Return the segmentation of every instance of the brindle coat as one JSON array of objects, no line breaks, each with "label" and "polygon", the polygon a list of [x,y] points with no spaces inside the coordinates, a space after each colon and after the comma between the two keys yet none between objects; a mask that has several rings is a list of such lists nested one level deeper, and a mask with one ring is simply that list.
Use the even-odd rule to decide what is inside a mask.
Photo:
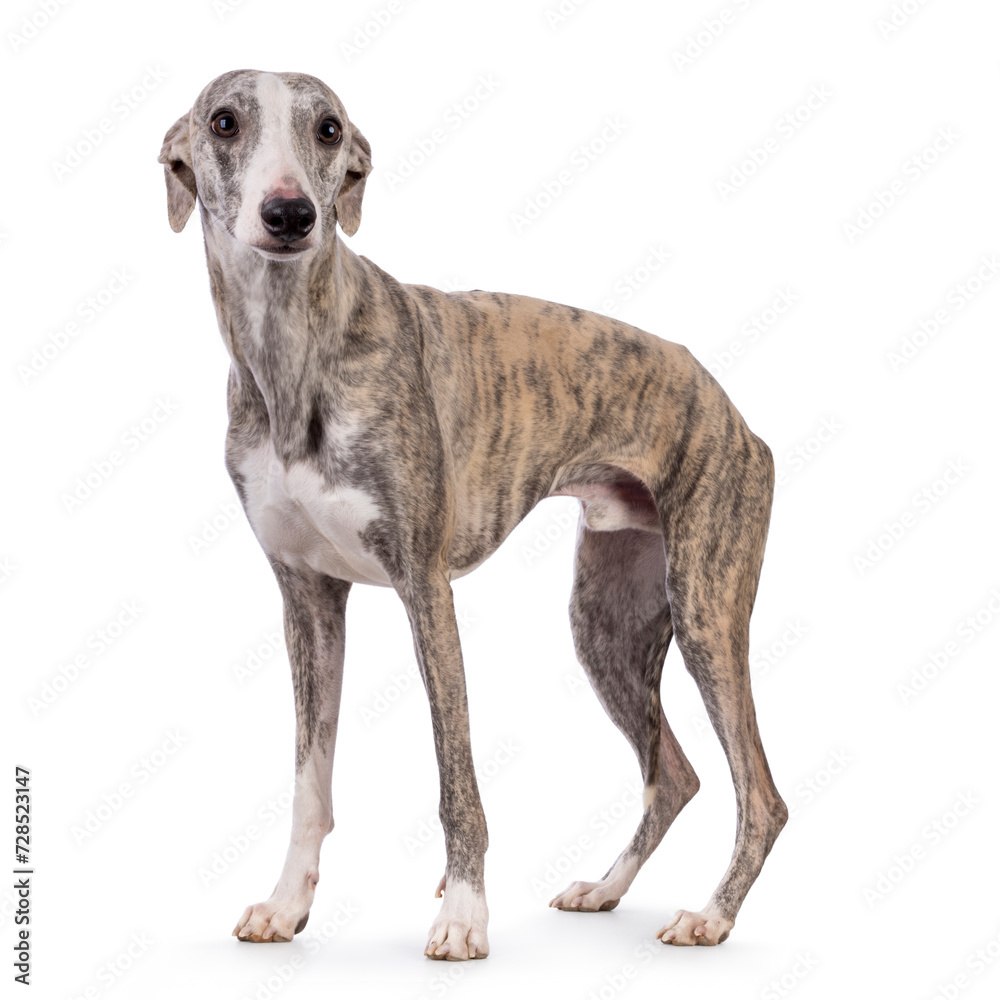
[{"label": "brindle coat", "polygon": [[[665,944],[714,944],[724,940],[788,813],[769,772],[756,724],[748,671],[748,628],[765,542],[773,490],[773,459],[713,378],[684,348],[605,316],[528,297],[401,284],[337,238],[337,223],[351,236],[358,228],[371,148],[334,93],[312,76],[234,71],[215,79],[167,133],[159,159],[165,165],[170,223],[177,232],[200,204],[212,295],[229,355],[227,466],[253,528],[271,562],[281,591],[297,713],[296,786],[291,847],[271,898],[246,909],[233,932],[243,941],[286,941],[305,926],[318,876],[319,845],[333,826],[330,785],[343,667],[345,606],[352,581],[392,586],[405,604],[431,709],[447,855],[443,904],[424,954],[456,960],[488,954],[483,869],[487,832],[471,755],[465,681],[450,581],[481,564],[540,499],[569,494],[582,500],[570,616],[577,653],[602,703],[638,755],[646,787],[643,817],[629,845],[599,882],[574,883],[550,903],[563,910],[594,911],[613,908],[699,783],[659,707],[660,673],[669,642],[674,634],[728,758],[737,794],[738,828],[731,865],[702,912],[679,911],[657,935]],[[264,210],[277,205],[304,213],[299,232]]]}]

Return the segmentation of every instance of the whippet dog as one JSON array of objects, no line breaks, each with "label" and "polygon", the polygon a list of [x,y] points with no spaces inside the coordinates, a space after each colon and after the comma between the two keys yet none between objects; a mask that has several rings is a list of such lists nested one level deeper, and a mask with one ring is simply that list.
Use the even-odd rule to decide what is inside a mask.
[{"label": "whippet dog", "polygon": [[317,882],[320,845],[332,828],[331,777],[341,692],[347,596],[353,582],[393,587],[406,607],[432,716],[447,864],[436,895],[445,895],[423,954],[451,960],[486,957],[488,950],[484,870],[487,830],[472,758],[463,664],[450,581],[480,566],[540,499],[575,496],[581,505],[570,612],[576,652],[601,702],[640,759],[645,805],[636,833],[606,875],[595,882],[575,882],[550,902],[556,909],[591,912],[614,908],[699,782],[660,709],[661,669],[674,634],[728,758],[737,795],[738,830],[731,864],[702,911],[679,911],[656,935],[663,943],[712,945],[724,941],[788,814],[762,751],[749,682],[748,634],[772,503],[773,459],[714,379],[685,348],[603,315],[523,296],[402,284],[341,242],[335,227],[356,234],[371,158],[370,145],[330,88],[308,75],[240,70],[215,78],[166,134],[159,160],[165,167],[170,225],[179,232],[198,203],[218,325],[230,356],[226,466],[280,588],[298,722],[291,845],[272,896],[244,910],[233,933],[243,942],[287,941],[305,927]]}]

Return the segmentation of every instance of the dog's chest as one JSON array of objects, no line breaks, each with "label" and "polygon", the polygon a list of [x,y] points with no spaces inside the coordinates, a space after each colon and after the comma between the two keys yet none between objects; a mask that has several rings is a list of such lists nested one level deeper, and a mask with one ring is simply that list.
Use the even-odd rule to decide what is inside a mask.
[{"label": "dog's chest", "polygon": [[282,462],[269,440],[246,453],[238,467],[244,479],[248,519],[264,551],[271,557],[295,569],[308,569],[353,582],[390,586],[390,581],[382,566],[364,546],[361,536],[366,527],[379,518],[382,512],[372,496],[361,489],[344,485],[331,485],[309,461]]}]

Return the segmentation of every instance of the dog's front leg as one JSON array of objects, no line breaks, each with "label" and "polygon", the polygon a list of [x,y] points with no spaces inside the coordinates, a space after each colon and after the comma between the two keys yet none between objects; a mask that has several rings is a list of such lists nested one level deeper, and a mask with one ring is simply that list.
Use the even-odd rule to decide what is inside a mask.
[{"label": "dog's front leg", "polygon": [[284,600],[284,627],[293,680],[297,723],[296,746],[296,767],[291,839],[282,873],[272,895],[266,901],[247,907],[232,933],[241,940],[255,942],[288,941],[306,925],[318,877],[319,852],[324,838],[332,829],[331,778],[343,673],[346,602],[351,583],[325,576],[296,572],[281,564],[272,563]]},{"label": "dog's front leg", "polygon": [[436,894],[445,894],[442,907],[430,930],[425,956],[454,961],[486,957],[489,951],[487,936],[488,913],[484,889],[484,856],[488,844],[487,829],[472,758],[467,697],[459,637],[451,587],[446,572],[439,570],[400,590],[412,626],[415,649],[430,704],[434,740],[440,779],[440,802],[439,813],[445,835],[446,869]]}]

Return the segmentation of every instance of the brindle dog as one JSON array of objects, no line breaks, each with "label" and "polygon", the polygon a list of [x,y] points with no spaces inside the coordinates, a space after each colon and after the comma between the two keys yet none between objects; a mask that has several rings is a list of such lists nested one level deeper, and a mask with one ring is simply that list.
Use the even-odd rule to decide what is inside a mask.
[{"label": "brindle dog", "polygon": [[576,651],[603,705],[639,757],[645,788],[643,815],[634,836],[607,874],[597,882],[575,882],[549,904],[560,909],[589,912],[614,908],[699,782],[660,709],[660,670],[674,634],[727,755],[737,795],[738,826],[732,862],[703,911],[679,911],[656,935],[663,943],[711,945],[724,941],[787,816],[761,747],[749,680],[748,629],[767,532],[773,489],[773,458],[713,378],[684,348],[605,316],[528,297],[401,284],[338,239],[337,224],[350,236],[358,229],[371,148],[334,93],[313,76],[240,70],[213,80],[166,134],[159,160],[165,167],[170,225],[180,232],[198,202],[219,329],[229,352],[227,468],[281,589],[297,716],[296,776],[291,844],[273,895],[245,910],[233,933],[242,941],[287,941],[305,926],[317,881],[320,845],[332,828],[331,778],[344,657],[345,607],[352,582],[391,586],[405,604],[431,709],[447,857],[440,910],[424,954],[457,961],[489,954],[483,872],[487,830],[473,765],[463,664],[450,581],[479,566],[542,498],[569,494],[582,502],[570,613]]}]

